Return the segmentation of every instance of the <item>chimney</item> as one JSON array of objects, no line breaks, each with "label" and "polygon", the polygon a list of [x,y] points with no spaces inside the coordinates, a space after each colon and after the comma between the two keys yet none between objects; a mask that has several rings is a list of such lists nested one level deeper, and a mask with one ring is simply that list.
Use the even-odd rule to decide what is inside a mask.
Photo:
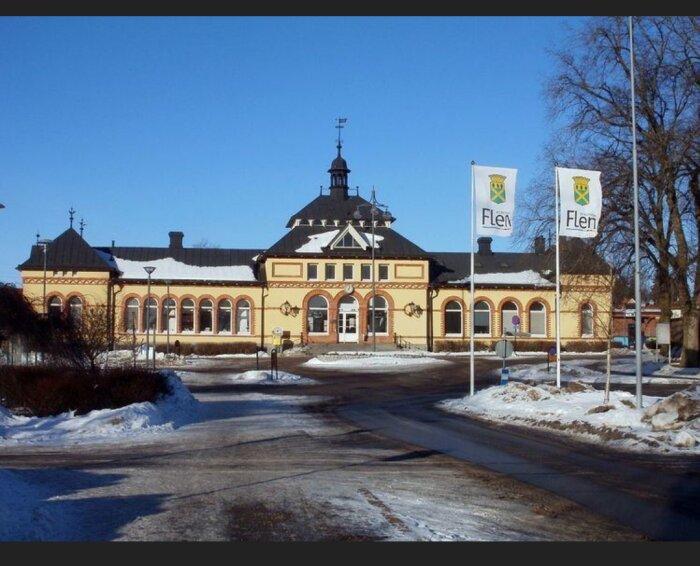
[{"label": "chimney", "polygon": [[542,236],[538,236],[534,238],[534,253],[540,255],[545,253],[545,238]]},{"label": "chimney", "polygon": [[183,245],[184,233],[179,231],[170,231],[169,234],[170,241],[169,246],[170,249],[183,249]]},{"label": "chimney", "polygon": [[492,237],[481,237],[477,239],[478,247],[478,255],[492,255],[493,253],[491,249]]}]

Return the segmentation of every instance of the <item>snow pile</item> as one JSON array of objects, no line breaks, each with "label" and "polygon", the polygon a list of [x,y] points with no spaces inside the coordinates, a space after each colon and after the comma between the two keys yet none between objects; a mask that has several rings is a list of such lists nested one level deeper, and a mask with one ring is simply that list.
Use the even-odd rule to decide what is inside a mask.
[{"label": "snow pile", "polygon": [[199,405],[186,387],[173,371],[166,372],[170,394],[159,399],[155,403],[147,402],[137,403],[116,409],[105,409],[92,411],[84,415],[75,415],[73,411],[50,417],[31,417],[15,416],[0,407],[0,445],[17,444],[66,444],[120,440],[126,437],[170,431],[196,419],[199,412]]},{"label": "snow pile", "polygon": [[247,265],[207,266],[193,266],[178,261],[172,258],[168,258],[145,261],[136,261],[124,259],[114,256],[118,268],[122,273],[121,280],[143,280],[148,277],[143,267],[151,266],[156,268],[153,276],[159,280],[167,279],[174,280],[189,280],[206,281],[210,280],[221,281],[256,281],[252,268]]},{"label": "snow pile", "polygon": [[[508,273],[493,273],[475,274],[475,284],[486,285],[532,285],[536,287],[555,287],[555,284],[543,277],[538,273],[532,270]],[[468,276],[459,280],[447,281],[451,284],[465,284],[470,282],[470,277]]]},{"label": "snow pile", "polygon": [[450,412],[464,413],[490,421],[511,423],[550,429],[594,443],[607,443],[622,449],[645,451],[652,449],[662,452],[687,451],[700,454],[700,386],[696,386],[665,399],[644,396],[644,404],[649,408],[645,411],[636,408],[634,394],[611,390],[609,404],[603,404],[604,392],[593,389],[590,385],[574,382],[561,389],[545,384],[533,385],[511,382],[504,386],[496,386],[480,391],[473,396],[445,401],[437,405]]},{"label": "snow pile", "polygon": [[389,353],[386,355],[370,355],[367,353],[342,353],[330,354],[316,357],[309,360],[302,365],[309,367],[341,369],[365,369],[369,370],[374,368],[381,369],[391,367],[424,366],[429,365],[450,364],[452,362],[418,354],[410,354],[402,355]]},{"label": "snow pile", "polygon": [[274,372],[263,370],[252,370],[237,374],[231,376],[231,380],[237,383],[244,383],[267,384],[273,385],[278,384],[312,384],[316,381],[298,375],[282,371]]}]

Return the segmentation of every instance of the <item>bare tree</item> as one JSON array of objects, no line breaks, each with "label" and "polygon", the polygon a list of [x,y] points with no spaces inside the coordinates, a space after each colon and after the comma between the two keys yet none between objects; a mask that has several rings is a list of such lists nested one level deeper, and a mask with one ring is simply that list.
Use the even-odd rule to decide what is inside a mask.
[{"label": "bare tree", "polygon": [[[640,240],[643,257],[643,278],[656,287],[663,321],[669,321],[673,299],[680,303],[683,316],[683,365],[699,365],[698,343],[700,312],[699,241],[700,221],[700,48],[698,40],[700,17],[643,17],[635,19],[635,73],[640,202]],[[628,26],[626,17],[605,17],[586,20],[584,29],[573,31],[567,47],[554,54],[557,65],[546,91],[551,113],[562,125],[544,150],[547,163],[603,170],[603,209],[599,236],[594,243],[602,255],[617,267],[616,275],[629,276],[634,246],[633,203],[632,196],[630,79]],[[540,197],[529,201],[529,226],[540,231],[552,221],[552,183],[544,177],[532,188]]]}]

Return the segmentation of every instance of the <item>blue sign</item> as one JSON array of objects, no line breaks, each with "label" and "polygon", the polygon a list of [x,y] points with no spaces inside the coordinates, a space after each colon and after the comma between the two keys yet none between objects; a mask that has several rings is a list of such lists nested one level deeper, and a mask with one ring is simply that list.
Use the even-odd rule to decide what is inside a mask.
[{"label": "blue sign", "polygon": [[513,325],[517,326],[520,324],[520,320],[519,316],[515,315],[512,317],[512,321]]},{"label": "blue sign", "polygon": [[499,385],[507,385],[509,377],[509,368],[502,368],[501,374],[500,381]]},{"label": "blue sign", "polygon": [[556,354],[556,347],[552,347],[548,350],[548,354],[551,356],[555,356]]}]

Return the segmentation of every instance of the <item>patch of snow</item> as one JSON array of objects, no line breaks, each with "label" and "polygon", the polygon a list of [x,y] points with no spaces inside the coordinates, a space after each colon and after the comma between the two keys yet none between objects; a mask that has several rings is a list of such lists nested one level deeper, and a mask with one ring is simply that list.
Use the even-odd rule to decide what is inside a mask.
[{"label": "patch of snow", "polygon": [[314,234],[308,236],[308,242],[295,250],[298,253],[321,253],[323,248],[327,247],[334,238],[340,231],[336,229],[330,231]]},{"label": "patch of snow", "polygon": [[368,355],[370,353],[355,353],[343,352],[343,353],[323,355],[313,358],[302,364],[308,367],[342,369],[356,369],[360,368],[369,370],[374,369],[383,369],[389,367],[423,366],[429,365],[449,364],[453,362],[426,356],[408,354],[403,356],[395,353]]},{"label": "patch of snow", "polygon": [[272,385],[279,384],[314,384],[314,380],[294,374],[282,371],[272,372],[265,370],[252,370],[233,375],[229,378],[236,383],[245,383],[268,384]]},{"label": "patch of snow", "polygon": [[[598,444],[607,443],[621,449],[641,451],[682,452],[700,453],[700,448],[697,444],[700,421],[698,416],[684,420],[670,412],[662,412],[650,418],[656,403],[663,403],[663,398],[644,396],[644,405],[650,409],[638,409],[634,407],[635,396],[630,392],[610,391],[609,407],[603,406],[604,392],[596,390],[587,385],[560,389],[546,384],[532,385],[511,381],[506,386],[496,386],[480,391],[473,396],[443,401],[437,405],[450,412],[467,414],[495,422],[509,422],[515,424],[548,429]],[[700,404],[700,386],[696,386],[681,393],[690,402]],[[654,419],[663,426],[662,432],[654,423]]]},{"label": "patch of snow", "polygon": [[147,402],[137,403],[116,409],[95,410],[83,415],[75,415],[73,411],[50,417],[26,417],[13,415],[0,407],[0,445],[33,444],[54,444],[58,445],[120,440],[124,437],[160,433],[173,430],[196,419],[199,411],[199,405],[187,388],[173,371],[165,372],[171,393],[159,399],[155,403]]},{"label": "patch of snow", "polygon": [[[555,287],[556,285],[533,270],[526,270],[526,271],[507,273],[495,273],[475,274],[475,284],[486,285],[531,285],[537,287]],[[451,284],[465,284],[470,283],[470,276],[457,280],[447,281]]]},{"label": "patch of snow", "polygon": [[223,281],[256,281],[252,268],[247,265],[213,266],[193,266],[178,261],[172,258],[168,258],[146,261],[135,261],[121,258],[114,256],[118,269],[122,272],[121,279],[126,280],[143,280],[147,278],[144,266],[152,266],[156,268],[152,277],[159,279],[208,281],[206,280]]}]

